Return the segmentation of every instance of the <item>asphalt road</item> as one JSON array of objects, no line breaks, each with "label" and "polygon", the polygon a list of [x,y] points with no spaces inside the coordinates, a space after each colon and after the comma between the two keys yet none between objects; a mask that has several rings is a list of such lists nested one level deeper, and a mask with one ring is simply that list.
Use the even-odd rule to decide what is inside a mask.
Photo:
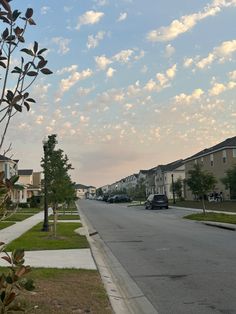
[{"label": "asphalt road", "polygon": [[157,210],[146,210],[142,207],[130,207],[118,204],[109,204],[97,201],[85,200],[79,202],[80,206],[88,219],[112,252],[155,308],[159,314],[201,314],[216,313],[229,314],[236,313],[236,232],[208,226],[182,218],[188,211],[179,209]]}]

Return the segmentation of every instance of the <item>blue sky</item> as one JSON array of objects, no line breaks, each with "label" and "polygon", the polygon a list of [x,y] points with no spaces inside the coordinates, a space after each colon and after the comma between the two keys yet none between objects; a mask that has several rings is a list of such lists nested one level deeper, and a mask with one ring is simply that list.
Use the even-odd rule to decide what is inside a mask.
[{"label": "blue sky", "polygon": [[14,158],[20,158],[19,167],[40,170],[40,160],[42,153],[42,140],[45,135],[54,133],[58,134],[59,145],[67,154],[75,169],[71,177],[77,182],[99,186],[113,182],[138,171],[186,157],[236,134],[236,33],[235,28],[236,0],[182,0],[178,1],[168,0],[108,0],[24,1],[14,0],[11,7],[23,10],[32,6],[37,26],[30,27],[26,37],[29,48],[35,40],[48,49],[47,55],[49,68],[55,73],[51,76],[41,77],[32,88],[32,94],[37,101],[29,113],[20,114],[15,117],[7,138],[6,145],[12,141]]}]

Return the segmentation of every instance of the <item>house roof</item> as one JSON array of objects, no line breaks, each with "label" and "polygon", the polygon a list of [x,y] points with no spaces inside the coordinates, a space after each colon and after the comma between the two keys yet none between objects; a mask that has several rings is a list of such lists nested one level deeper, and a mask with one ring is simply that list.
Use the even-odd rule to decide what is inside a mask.
[{"label": "house roof", "polygon": [[0,161],[5,161],[9,160],[10,162],[11,159],[5,156],[1,155],[0,156]]},{"label": "house roof", "polygon": [[33,169],[19,169],[18,171],[18,175],[22,176],[25,175],[32,175],[33,173]]},{"label": "house roof", "polygon": [[88,186],[81,184],[75,184],[75,188],[78,189],[85,189],[90,188]]},{"label": "house roof", "polygon": [[227,139],[222,142],[219,143],[209,148],[204,149],[201,151],[185,159],[185,161],[186,161],[197,158],[203,156],[207,155],[216,151],[222,150],[228,148],[236,148],[236,136]]},{"label": "house roof", "polygon": [[181,158],[180,160],[175,161],[165,165],[162,165],[158,166],[162,169],[161,170],[166,172],[168,171],[172,171],[178,168],[184,164],[184,162]]}]

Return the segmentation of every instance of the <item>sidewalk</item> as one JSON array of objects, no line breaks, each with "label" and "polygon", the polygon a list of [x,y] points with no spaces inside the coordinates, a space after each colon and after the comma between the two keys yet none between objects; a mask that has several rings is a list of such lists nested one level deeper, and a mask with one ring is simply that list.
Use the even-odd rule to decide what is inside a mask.
[{"label": "sidewalk", "polygon": [[[66,250],[54,250],[32,251],[25,251],[25,265],[29,264],[31,267],[64,268],[89,269],[97,270],[97,268],[94,262],[90,249],[70,249]],[[37,224],[43,220],[44,216],[44,212],[40,212],[22,221],[17,222],[13,225],[6,228],[0,230],[0,241],[7,244],[17,238]],[[8,266],[9,264],[4,260],[0,258],[0,266]]]}]

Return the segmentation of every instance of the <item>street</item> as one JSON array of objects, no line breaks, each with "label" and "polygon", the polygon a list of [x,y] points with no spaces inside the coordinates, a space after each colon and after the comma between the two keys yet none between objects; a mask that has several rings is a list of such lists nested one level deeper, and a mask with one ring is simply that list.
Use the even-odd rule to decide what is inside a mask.
[{"label": "street", "polygon": [[176,209],[147,211],[141,206],[132,207],[122,204],[108,204],[103,202],[87,200],[79,200],[79,206],[102,239],[155,308],[160,314],[179,313],[225,313],[229,314],[236,313],[236,271],[235,267],[236,255],[236,232],[208,226],[181,218],[191,212],[186,210]]}]

